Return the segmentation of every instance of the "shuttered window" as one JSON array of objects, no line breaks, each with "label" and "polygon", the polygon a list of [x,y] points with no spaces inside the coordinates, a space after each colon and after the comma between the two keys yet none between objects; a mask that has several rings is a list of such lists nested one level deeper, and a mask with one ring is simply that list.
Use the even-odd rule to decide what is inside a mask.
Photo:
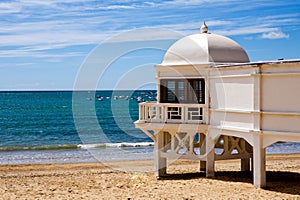
[{"label": "shuttered window", "polygon": [[160,102],[163,103],[193,103],[204,104],[205,102],[205,83],[204,79],[162,79],[160,82]]}]

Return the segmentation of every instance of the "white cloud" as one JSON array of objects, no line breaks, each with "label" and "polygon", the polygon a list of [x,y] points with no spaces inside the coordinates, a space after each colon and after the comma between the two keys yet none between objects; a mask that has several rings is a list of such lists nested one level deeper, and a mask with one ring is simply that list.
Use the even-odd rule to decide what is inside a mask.
[{"label": "white cloud", "polygon": [[255,34],[269,32],[273,31],[277,31],[279,29],[270,27],[252,26],[246,26],[242,28],[237,27],[236,29],[235,27],[229,28],[226,30],[217,30],[213,32],[222,35],[228,36],[237,35],[244,35]]},{"label": "white cloud", "polygon": [[280,31],[270,31],[272,32],[264,33],[262,34],[261,38],[266,39],[285,39],[289,38],[289,35],[284,33]]},{"label": "white cloud", "polygon": [[[30,66],[35,64],[37,63],[30,62],[28,63],[17,63],[16,66]],[[11,65],[11,64],[10,63],[10,65]]]},{"label": "white cloud", "polygon": [[[195,30],[200,30],[201,25],[202,27],[203,21],[198,20],[200,21],[192,21],[183,23],[167,24],[163,24],[155,26],[151,26],[154,27],[159,28],[163,28],[177,31],[184,32],[187,34],[190,34],[190,31],[193,31],[195,34]],[[220,26],[234,25],[233,24],[233,22],[229,21],[221,20],[210,20],[206,21],[206,23],[209,27]]]},{"label": "white cloud", "polygon": [[9,14],[12,13],[16,13],[21,11],[20,5],[11,3],[0,3],[0,14],[3,15]]},{"label": "white cloud", "polygon": [[45,51],[39,51],[23,49],[18,49],[14,50],[0,50],[0,59],[1,57],[6,58],[18,58],[22,57],[27,58],[52,58],[50,59],[57,58],[76,57],[82,57],[86,56],[87,53],[83,52],[74,52],[76,51],[71,52],[57,53],[52,53]]},{"label": "white cloud", "polygon": [[130,6],[126,5],[112,5],[108,6],[104,6],[98,7],[98,9],[109,10],[124,9],[132,9],[136,8],[135,6],[131,5]]},{"label": "white cloud", "polygon": [[[296,27],[299,25],[298,14],[283,14],[275,16],[255,17],[256,16],[232,18],[213,17],[198,13],[198,8],[195,9],[193,5],[203,5],[205,12],[209,9],[216,11],[218,8],[223,9],[221,5],[226,4],[226,6],[233,5],[236,3],[245,5],[241,1],[233,0],[190,0],[186,1],[182,0],[141,2],[126,0],[119,0],[102,2],[82,0],[53,0],[49,1],[33,0],[18,0],[5,3],[0,3],[0,15],[11,20],[0,20],[0,46],[5,47],[0,53],[0,57],[27,56],[34,56],[39,57],[46,56],[50,56],[49,50],[54,50],[72,47],[78,45],[96,45],[105,40],[120,33],[122,34],[133,27],[144,28],[160,28],[179,32],[185,35],[198,33],[201,26],[203,17],[208,17],[206,22],[209,27],[210,32],[228,36],[235,35],[245,35],[249,37],[258,34],[262,34],[261,38],[275,39],[282,38],[288,38],[289,35],[282,33],[278,27],[291,25]],[[140,34],[131,33],[112,41],[114,42],[168,39],[175,39],[179,36],[168,32],[160,30],[155,33],[144,32]],[[180,18],[174,19],[178,15],[174,10],[179,10],[186,6],[190,6],[189,11],[183,11]],[[192,15],[185,17],[190,12],[198,16],[192,18]],[[117,10],[118,14],[117,13],[110,10]],[[7,12],[7,18],[3,13]],[[145,15],[146,19],[140,17]],[[5,50],[8,46],[10,50]],[[54,52],[53,56],[58,56]],[[38,11],[42,11],[43,15]],[[150,10],[150,14],[146,13]],[[196,21],[198,17],[200,21]],[[122,12],[120,10],[127,10]]]},{"label": "white cloud", "polygon": [[117,35],[116,35],[110,39],[107,40],[107,42],[121,42],[140,41],[148,41],[161,40],[165,40],[180,39],[178,38],[185,36],[175,31],[170,30],[166,29],[158,28],[142,28],[140,29],[134,29],[129,31],[125,31]]},{"label": "white cloud", "polygon": [[144,2],[145,5],[148,5],[153,7],[164,6],[190,6],[201,5],[205,4],[205,6],[217,6],[217,4],[230,3],[237,3],[237,1],[235,0],[173,0],[171,1],[153,2]]}]

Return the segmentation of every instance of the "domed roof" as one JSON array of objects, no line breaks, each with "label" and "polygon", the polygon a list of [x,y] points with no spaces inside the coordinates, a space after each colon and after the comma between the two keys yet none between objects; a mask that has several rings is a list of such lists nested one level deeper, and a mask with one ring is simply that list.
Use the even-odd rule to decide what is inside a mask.
[{"label": "domed roof", "polygon": [[165,55],[163,61],[161,65],[188,65],[195,64],[224,63],[242,63],[249,62],[248,56],[244,49],[237,43],[231,39],[220,35],[208,33],[208,29],[204,22],[201,28],[201,33],[197,34],[190,35],[183,38],[174,43],[168,50]]}]

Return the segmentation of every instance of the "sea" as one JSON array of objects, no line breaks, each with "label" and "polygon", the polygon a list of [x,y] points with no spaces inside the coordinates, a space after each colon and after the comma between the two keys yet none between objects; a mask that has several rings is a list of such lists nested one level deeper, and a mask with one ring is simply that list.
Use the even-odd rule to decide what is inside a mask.
[{"label": "sea", "polygon": [[[0,92],[0,165],[11,164],[34,164],[57,163],[86,162],[102,162],[132,160],[148,160],[153,159],[153,152],[154,144],[152,140],[140,130],[134,127],[134,122],[138,120],[139,112],[139,103],[147,101],[156,101],[157,92],[153,90],[138,90],[136,91],[35,91]],[[267,148],[267,154],[294,153],[300,152],[300,143],[277,143]]]}]

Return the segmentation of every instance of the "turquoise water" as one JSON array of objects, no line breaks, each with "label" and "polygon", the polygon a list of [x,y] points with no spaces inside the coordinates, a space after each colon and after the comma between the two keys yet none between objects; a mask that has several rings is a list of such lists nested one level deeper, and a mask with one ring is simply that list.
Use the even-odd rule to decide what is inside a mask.
[{"label": "turquoise water", "polygon": [[[70,91],[57,91],[55,92],[0,92],[0,164],[41,163],[72,162],[89,162],[102,161],[125,160],[153,159],[153,142],[141,131],[135,128],[133,122],[138,119],[138,98],[144,101],[156,101],[156,91],[102,91],[92,92],[84,91],[74,93]],[[291,153],[300,152],[300,147],[299,143],[280,143],[271,146],[267,149],[267,153]]]},{"label": "turquoise water", "polygon": [[[150,139],[138,129],[135,128],[133,122],[138,119],[138,97],[143,97],[145,101],[155,100],[156,94],[154,91],[106,91],[88,92],[86,91],[73,93],[69,91],[60,91],[56,92],[0,92],[0,164],[27,163],[64,162],[68,162],[95,161],[95,157],[90,154],[88,150],[93,149],[97,149],[102,153],[98,160],[138,159],[149,158],[153,157],[148,153],[153,151],[153,144],[151,139]],[[127,151],[141,153],[138,157],[134,154],[132,159]],[[114,152],[122,148],[122,154]],[[75,108],[79,108],[78,112],[74,113]],[[116,100],[114,96],[118,97]]]}]

